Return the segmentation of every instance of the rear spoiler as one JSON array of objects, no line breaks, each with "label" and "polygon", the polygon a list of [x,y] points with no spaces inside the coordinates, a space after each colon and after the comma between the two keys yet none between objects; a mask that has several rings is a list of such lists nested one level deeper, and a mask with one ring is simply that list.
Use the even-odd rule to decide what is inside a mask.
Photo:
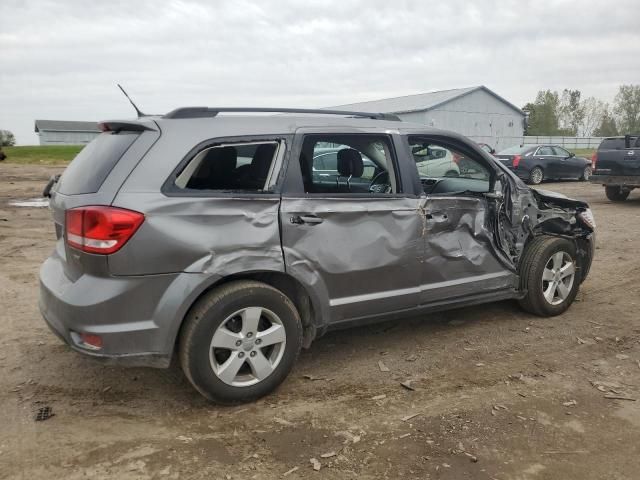
[{"label": "rear spoiler", "polygon": [[103,121],[98,123],[98,128],[103,132],[113,132],[118,133],[122,131],[134,132],[151,131],[157,131],[157,129],[147,124],[143,124],[138,122],[116,121]]}]

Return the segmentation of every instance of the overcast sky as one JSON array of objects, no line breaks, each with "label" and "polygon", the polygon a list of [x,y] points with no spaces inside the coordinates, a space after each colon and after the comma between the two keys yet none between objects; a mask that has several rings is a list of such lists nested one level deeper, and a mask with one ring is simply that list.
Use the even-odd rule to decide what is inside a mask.
[{"label": "overcast sky", "polygon": [[318,107],[483,84],[520,107],[543,89],[576,88],[610,102],[621,83],[640,83],[638,0],[595,1],[445,1],[359,0],[168,1],[0,0],[0,128],[14,131],[19,144],[34,144],[38,142],[34,129],[34,119],[94,120],[132,117],[134,112],[114,84],[122,83],[144,112],[164,113],[180,105]]}]

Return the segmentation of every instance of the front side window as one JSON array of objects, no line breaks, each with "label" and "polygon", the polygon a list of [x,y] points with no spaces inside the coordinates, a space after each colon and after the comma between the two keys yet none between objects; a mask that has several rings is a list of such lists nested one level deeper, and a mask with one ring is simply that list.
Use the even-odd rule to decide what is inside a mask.
[{"label": "front side window", "polygon": [[359,194],[382,193],[394,193],[396,189],[392,171],[392,153],[390,141],[387,137],[372,135],[310,135],[305,138],[299,160],[304,184],[305,193],[347,193]]},{"label": "front side window", "polygon": [[277,160],[282,155],[284,148],[284,143],[279,141],[256,142],[220,145],[208,148],[198,153],[186,166],[176,179],[175,186],[185,190],[204,190],[263,193],[269,191],[274,182],[270,180]]},{"label": "front side window", "polygon": [[481,162],[453,148],[419,137],[409,136],[409,147],[425,192],[429,194],[472,192],[480,193],[488,192],[490,184],[490,173],[487,167]]},{"label": "front side window", "polygon": [[556,156],[565,157],[569,157],[570,155],[570,153],[566,150],[560,147],[553,147]]}]

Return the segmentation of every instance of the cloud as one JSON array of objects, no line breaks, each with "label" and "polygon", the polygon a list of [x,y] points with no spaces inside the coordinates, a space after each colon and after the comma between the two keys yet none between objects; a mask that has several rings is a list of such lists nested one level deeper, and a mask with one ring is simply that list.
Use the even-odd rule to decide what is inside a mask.
[{"label": "cloud", "polygon": [[132,109],[114,85],[121,82],[144,111],[161,113],[183,105],[254,106],[327,106],[435,90],[483,84],[520,106],[534,98],[538,89],[577,88],[611,102],[619,84],[635,82],[640,78],[640,62],[635,61],[639,37],[634,0],[621,0],[613,7],[603,2],[550,0],[530,1],[450,1],[445,3],[403,0],[247,1],[112,1],[107,2],[3,0],[0,6],[0,128],[13,130],[20,144],[38,143],[32,127],[35,118],[89,120],[132,116]]}]

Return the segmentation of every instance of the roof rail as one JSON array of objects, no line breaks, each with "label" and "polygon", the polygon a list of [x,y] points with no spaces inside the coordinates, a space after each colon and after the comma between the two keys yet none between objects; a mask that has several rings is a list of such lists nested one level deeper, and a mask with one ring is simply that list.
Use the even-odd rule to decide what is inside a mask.
[{"label": "roof rail", "polygon": [[402,121],[396,114],[334,110],[314,109],[284,108],[271,108],[259,107],[255,108],[233,107],[212,108],[208,107],[183,107],[174,110],[164,115],[163,118],[172,119],[199,118],[215,117],[220,113],[224,113],[231,112],[235,113],[240,112],[263,113],[286,113],[338,115],[367,118],[381,120]]}]

